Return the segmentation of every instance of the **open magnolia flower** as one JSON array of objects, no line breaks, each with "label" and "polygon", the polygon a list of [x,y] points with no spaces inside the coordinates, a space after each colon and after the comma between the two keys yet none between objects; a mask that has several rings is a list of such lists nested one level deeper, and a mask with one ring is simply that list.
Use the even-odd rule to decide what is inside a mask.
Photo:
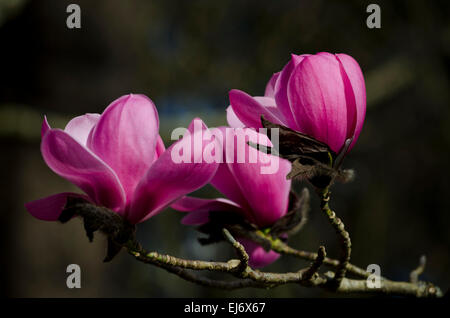
[{"label": "open magnolia flower", "polygon": [[[173,145],[166,150],[159,134],[159,122],[157,110],[152,101],[144,95],[129,95],[120,97],[109,105],[102,114],[88,114],[73,118],[64,129],[51,129],[45,117],[42,127],[41,151],[46,164],[56,173],[79,187],[86,195],[71,193],[61,193],[27,203],[26,208],[36,218],[49,221],[57,221],[69,197],[81,197],[97,205],[106,207],[120,214],[131,224],[139,223],[158,213],[175,200],[203,186],[210,181],[217,169],[218,164],[201,162],[197,163],[174,163],[171,157]],[[200,156],[208,143],[203,143],[191,153],[192,157]],[[175,143],[191,143],[191,140],[183,138]]]},{"label": "open magnolia flower", "polygon": [[351,57],[345,54],[333,54],[323,52],[313,55],[292,55],[291,59],[280,72],[274,74],[268,83],[263,97],[253,97],[239,90],[231,90],[229,96],[231,105],[227,110],[228,124],[233,127],[248,127],[261,128],[261,114],[269,121],[289,128],[312,137],[328,145],[333,152],[339,153],[343,150],[348,151],[353,147],[361,131],[365,116],[366,108],[366,96],[364,78],[358,63]]},{"label": "open magnolia flower", "polygon": [[[182,223],[186,225],[204,225],[210,221],[210,213],[217,212],[225,212],[236,213],[243,217],[246,221],[253,224],[262,229],[270,226],[286,214],[288,210],[291,181],[285,179],[291,165],[287,160],[268,154],[263,153],[248,145],[248,141],[265,145],[271,145],[267,136],[258,133],[252,129],[234,129],[221,127],[211,129],[212,133],[222,136],[222,145],[224,162],[220,164],[215,175],[210,183],[228,198],[204,199],[189,197],[184,197],[170,206],[177,210],[190,213],[182,219]],[[237,238],[244,246],[249,256],[249,265],[256,268],[265,266],[275,261],[280,255],[272,251],[267,252],[260,246],[247,239]],[[277,167],[268,173],[261,173],[263,167]],[[239,160],[239,156],[245,154],[244,160]],[[234,141],[229,143],[231,137]]]}]

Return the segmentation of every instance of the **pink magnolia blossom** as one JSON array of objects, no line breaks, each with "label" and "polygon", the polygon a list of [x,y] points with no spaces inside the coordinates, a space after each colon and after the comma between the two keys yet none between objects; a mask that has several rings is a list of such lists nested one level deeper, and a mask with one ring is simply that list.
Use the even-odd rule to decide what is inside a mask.
[{"label": "pink magnolia blossom", "polygon": [[[286,174],[290,171],[291,165],[288,161],[275,156],[263,153],[249,146],[246,142],[238,143],[236,138],[240,134],[245,135],[247,141],[263,144],[271,143],[266,136],[258,133],[252,129],[239,129],[233,130],[229,128],[222,127],[210,130],[214,133],[218,129],[225,138],[222,140],[223,158],[232,158],[234,162],[224,162],[220,164],[215,175],[210,183],[228,198],[206,199],[185,197],[170,206],[174,209],[185,212],[190,212],[181,220],[184,225],[201,225],[209,222],[209,212],[213,211],[238,213],[248,221],[262,228],[270,226],[287,213],[291,181],[286,179]],[[247,239],[237,238],[244,246],[250,257],[249,265],[256,268],[265,266],[275,261],[280,255],[273,251],[267,252],[260,246]],[[260,169],[264,165],[269,165],[271,160],[279,160],[276,173],[262,174]],[[245,153],[245,162],[238,163],[236,157],[238,152]],[[227,143],[227,138],[234,138],[235,143]],[[260,155],[260,159],[255,157]]]},{"label": "pink magnolia blossom", "polygon": [[[49,221],[57,221],[66,203],[68,197],[82,197],[95,204],[112,209],[133,224],[141,222],[158,213],[175,200],[203,186],[211,180],[218,167],[218,163],[173,163],[171,156],[172,146],[166,150],[159,133],[159,122],[157,110],[152,101],[144,95],[135,95],[130,94],[121,97],[111,103],[102,114],[88,114],[73,118],[64,129],[51,129],[45,117],[42,127],[41,151],[45,162],[54,172],[79,187],[86,195],[65,192],[27,203],[26,208],[36,218]],[[176,143],[191,143],[189,139],[183,138]],[[202,146],[196,151],[203,151]],[[191,156],[198,156],[194,151]]]},{"label": "pink magnolia blossom", "polygon": [[351,140],[348,150],[353,147],[361,131],[366,111],[366,95],[363,74],[357,62],[351,57],[345,54],[333,54],[323,52],[313,55],[292,55],[291,59],[280,72],[274,74],[268,83],[263,97],[253,97],[239,90],[231,90],[229,96],[231,105],[227,110],[228,124],[233,127],[262,127],[260,118],[263,114],[266,119],[274,123],[279,124],[308,135],[328,145],[335,153],[339,153],[347,140]]}]

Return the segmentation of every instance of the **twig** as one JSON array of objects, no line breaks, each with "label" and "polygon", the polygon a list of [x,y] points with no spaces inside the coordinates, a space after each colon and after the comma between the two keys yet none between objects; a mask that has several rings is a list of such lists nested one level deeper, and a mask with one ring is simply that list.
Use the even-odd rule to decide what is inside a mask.
[{"label": "twig", "polygon": [[419,276],[424,272],[426,264],[426,256],[424,255],[423,254],[420,258],[419,265],[415,270],[411,271],[410,276],[410,282],[414,283],[418,283],[419,281]]},{"label": "twig", "polygon": [[342,280],[345,276],[350,259],[351,253],[351,242],[349,234],[345,229],[344,223],[336,216],[335,212],[330,209],[329,204],[330,197],[330,193],[327,186],[327,188],[318,191],[321,199],[321,207],[322,211],[326,214],[330,223],[334,228],[336,232],[339,236],[341,241],[341,255],[339,259],[339,263],[336,269],[336,274],[334,278],[333,283],[337,289]]},{"label": "twig", "polygon": [[308,200],[304,200],[303,205],[301,209],[301,219],[300,223],[296,226],[294,232],[296,233],[300,232],[304,228],[307,223],[309,219],[309,192],[305,192],[306,187],[303,191],[303,193],[308,193]]},{"label": "twig", "polygon": [[[256,231],[251,238],[255,242],[264,246],[268,246],[276,252],[281,254],[293,256],[302,259],[306,260],[313,261],[317,258],[318,254],[313,252],[306,251],[295,249],[289,246],[279,239],[275,239],[271,237],[271,236],[260,231]],[[370,273],[363,269],[359,267],[349,263],[346,266],[347,271],[357,276],[362,278],[366,278],[370,276]],[[340,263],[339,261],[331,258],[325,257],[322,264],[334,267],[338,267]]]},{"label": "twig", "polygon": [[313,261],[309,268],[305,271],[303,276],[303,280],[308,281],[310,281],[313,277],[318,275],[318,271],[324,260],[326,256],[325,246],[320,246],[317,255],[316,259]]},{"label": "twig", "polygon": [[241,273],[245,271],[247,269],[249,257],[242,244],[235,240],[235,239],[228,230],[224,228],[223,231],[224,236],[229,243],[234,247],[239,258],[240,262],[238,267],[236,267],[236,271],[240,272]]}]

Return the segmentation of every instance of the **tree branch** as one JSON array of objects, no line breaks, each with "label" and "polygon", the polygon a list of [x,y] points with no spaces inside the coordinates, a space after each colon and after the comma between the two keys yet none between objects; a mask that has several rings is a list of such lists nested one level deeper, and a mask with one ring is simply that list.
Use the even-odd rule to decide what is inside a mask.
[{"label": "tree branch", "polygon": [[[339,293],[352,294],[377,294],[407,296],[418,297],[442,297],[442,293],[439,288],[430,283],[419,282],[417,284],[409,282],[396,282],[385,279],[382,279],[380,288],[372,288],[367,284],[367,280],[359,280],[343,278],[340,285],[337,289],[329,287],[334,280],[334,272],[329,272],[322,276],[314,270],[317,275],[311,275],[311,268],[315,268],[320,262],[319,260],[311,266],[295,272],[281,273],[263,272],[253,269],[248,266],[241,272],[236,271],[240,262],[239,260],[231,260],[227,262],[222,262],[190,261],[181,262],[179,258],[173,257],[163,257],[158,259],[153,256],[158,253],[149,253],[142,250],[138,252],[128,247],[129,253],[133,255],[137,260],[160,267],[188,281],[193,282],[208,287],[212,287],[226,289],[234,289],[250,287],[257,288],[272,288],[284,284],[295,283],[307,287],[319,287]],[[179,265],[203,270],[216,271],[228,273],[241,279],[231,281],[217,280],[213,280],[195,275]],[[228,265],[231,263],[237,264],[233,266]],[[220,264],[220,266],[211,266],[212,264],[216,265]]]},{"label": "tree branch", "polygon": [[[441,297],[442,293],[439,288],[430,283],[420,282],[416,283],[406,282],[396,282],[381,278],[380,288],[371,288],[365,279],[358,280],[343,278],[340,285],[336,288],[334,287],[335,273],[329,271],[324,275],[317,274],[318,269],[325,259],[325,249],[320,247],[315,260],[311,265],[296,272],[281,273],[263,272],[253,269],[241,260],[233,259],[226,262],[215,262],[186,260],[175,257],[154,252],[147,252],[138,244],[134,242],[127,244],[128,252],[140,261],[160,267],[186,280],[203,286],[227,289],[233,289],[250,287],[257,288],[273,288],[280,285],[294,283],[307,287],[319,287],[339,293],[354,294],[378,294],[420,297]],[[240,279],[231,281],[215,280],[199,276],[185,270],[187,269],[204,270],[228,273]],[[239,250],[239,255],[244,259],[248,259],[248,255],[242,245],[234,239],[228,231],[224,230],[228,237],[229,242]]]},{"label": "tree branch", "polygon": [[[147,252],[136,239],[134,230],[114,212],[91,204],[77,201],[72,207],[66,207],[72,216],[80,216],[90,225],[88,234],[93,234],[94,229],[100,231],[116,244],[123,247],[139,261],[156,266],[176,275],[185,280],[204,286],[231,290],[233,289],[250,287],[257,288],[271,288],[285,284],[292,283],[307,287],[319,287],[339,293],[363,293],[420,297],[443,297],[440,289],[432,284],[418,281],[418,276],[423,270],[424,264],[414,271],[412,277],[413,282],[396,282],[381,278],[380,288],[371,288],[367,281],[368,273],[363,274],[362,269],[346,263],[345,268],[364,278],[359,280],[342,277],[339,286],[332,285],[336,280],[336,275],[341,275],[340,273],[328,272],[323,275],[319,274],[318,270],[322,264],[334,265],[339,271],[341,262],[326,258],[325,247],[320,247],[318,253],[312,253],[294,250],[283,243],[278,239],[274,239],[258,230],[253,233],[254,237],[269,243],[269,247],[287,254],[309,259],[313,261],[311,265],[296,272],[279,273],[263,272],[251,268],[248,264],[248,255],[242,245],[232,236],[231,231],[224,229],[223,233],[226,239],[235,249],[239,259],[232,259],[226,262],[216,262],[197,260],[189,260],[155,252]],[[198,275],[190,270],[201,271],[221,272],[235,277],[235,280],[215,280]],[[107,225],[98,223],[97,212],[101,214],[102,219],[107,221]],[[128,240],[123,242],[124,236],[128,236]],[[122,228],[123,232],[117,230]]]},{"label": "tree branch", "polygon": [[328,187],[325,188],[318,191],[321,199],[321,207],[322,211],[326,214],[330,223],[334,228],[336,232],[340,238],[341,244],[341,255],[339,259],[339,263],[336,268],[336,274],[334,278],[333,283],[337,289],[346,273],[348,265],[350,261],[351,251],[351,242],[349,234],[345,229],[344,223],[336,216],[335,212],[331,210],[329,206],[330,194]]},{"label": "tree branch", "polygon": [[[209,287],[230,290],[232,290],[253,287],[254,288],[268,288],[276,287],[276,285],[271,286],[267,286],[256,281],[248,279],[235,279],[227,281],[228,280],[217,280],[208,278],[182,268],[159,263],[160,264],[155,265],[164,269],[170,273],[174,274],[181,278],[185,280],[205,287]],[[134,256],[132,252],[129,253]]]},{"label": "tree branch", "polygon": [[[267,246],[271,249],[281,254],[293,256],[302,259],[306,260],[313,261],[317,258],[318,254],[317,253],[295,249],[289,246],[278,238],[275,239],[268,234],[266,234],[260,231],[255,231],[252,235],[247,237],[251,239],[255,242],[263,246]],[[369,277],[370,273],[363,269],[359,267],[349,263],[346,266],[347,271],[361,278],[365,278]],[[325,257],[323,261],[324,265],[330,266],[335,268],[339,266],[340,262],[337,260]]]}]

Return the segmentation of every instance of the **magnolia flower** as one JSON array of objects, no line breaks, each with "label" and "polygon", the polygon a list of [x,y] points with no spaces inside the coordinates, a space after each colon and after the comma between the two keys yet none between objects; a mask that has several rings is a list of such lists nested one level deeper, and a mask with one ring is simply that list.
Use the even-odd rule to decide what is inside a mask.
[{"label": "magnolia flower", "polygon": [[[240,214],[249,222],[261,228],[269,227],[286,214],[288,210],[288,204],[291,181],[285,178],[291,167],[288,161],[275,156],[260,152],[247,144],[247,141],[262,144],[271,145],[266,135],[258,133],[252,129],[234,129],[222,127],[214,129],[210,132],[224,137],[222,141],[223,158],[227,158],[229,162],[224,162],[220,164],[215,175],[211,181],[211,185],[224,194],[228,198],[205,199],[185,197],[170,206],[178,211],[191,212],[181,220],[184,225],[201,225],[209,222],[210,212],[232,212]],[[247,239],[237,238],[244,246],[250,258],[249,265],[256,268],[265,266],[275,261],[280,255],[273,251],[267,252],[260,246]],[[277,172],[269,174],[261,174],[261,166],[273,165],[272,160],[279,160]],[[245,161],[240,163],[237,161],[239,154],[245,154]],[[239,137],[246,138],[244,142],[238,143]],[[227,142],[231,137],[235,142]]]},{"label": "magnolia flower", "polygon": [[[264,97],[253,97],[239,90],[231,90],[229,96],[231,105],[227,110],[228,124],[233,127],[261,127],[261,115],[271,122],[282,125],[310,136],[326,144],[336,153],[340,153],[342,149],[349,151],[354,145],[361,131],[366,111],[366,98],[364,78],[358,63],[351,57],[345,54],[333,54],[323,52],[313,55],[292,55],[291,59],[280,72],[274,74],[266,86]],[[343,148],[348,139],[348,149]]]},{"label": "magnolia flower", "polygon": [[[41,151],[45,162],[55,173],[68,180],[84,191],[85,195],[73,193],[61,193],[27,203],[26,208],[36,218],[49,221],[57,221],[69,197],[81,197],[97,205],[106,207],[120,214],[131,224],[140,223],[160,212],[173,201],[201,187],[210,181],[218,167],[218,163],[173,163],[171,156],[172,146],[166,150],[159,134],[159,121],[156,107],[150,99],[143,95],[130,95],[120,97],[109,105],[102,114],[88,114],[73,118],[64,129],[51,129],[45,117],[42,127]],[[199,149],[193,151],[192,156],[198,156],[206,144],[202,144]],[[189,139],[183,138],[176,143],[192,143]]]}]

